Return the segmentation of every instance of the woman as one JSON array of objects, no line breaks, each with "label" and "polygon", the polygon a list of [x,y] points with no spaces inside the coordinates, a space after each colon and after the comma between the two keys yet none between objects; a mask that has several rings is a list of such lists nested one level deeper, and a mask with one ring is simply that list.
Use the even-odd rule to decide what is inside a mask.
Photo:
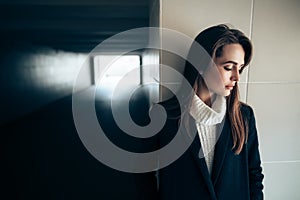
[{"label": "woman", "polygon": [[[250,199],[263,199],[263,187],[262,183],[263,177],[258,146],[258,140],[254,115],[251,107],[239,101],[238,83],[241,73],[251,60],[252,54],[252,45],[249,39],[239,30],[231,29],[225,25],[217,25],[209,28],[200,33],[195,39],[196,43],[192,45],[188,57],[194,56],[197,42],[204,48],[211,58],[201,62],[200,66],[195,67],[190,62],[186,62],[184,76],[194,91],[187,91],[184,86],[177,95],[169,100],[162,103],[167,113],[167,121],[159,136],[159,148],[168,144],[179,130],[187,135],[191,136],[193,132],[198,133],[192,139],[191,144],[181,157],[169,165],[159,170],[157,175],[158,181],[158,197],[163,200],[186,199],[222,199],[226,200],[239,199],[243,200]],[[153,191],[155,181],[149,182],[146,191]],[[179,104],[184,101],[186,105]]]}]

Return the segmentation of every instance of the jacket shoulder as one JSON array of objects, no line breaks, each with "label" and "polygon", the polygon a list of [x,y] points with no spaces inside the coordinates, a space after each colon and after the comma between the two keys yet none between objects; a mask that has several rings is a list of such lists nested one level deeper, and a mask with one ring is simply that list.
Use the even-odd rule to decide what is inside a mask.
[{"label": "jacket shoulder", "polygon": [[254,113],[253,108],[249,105],[243,102],[240,102],[240,106],[241,112],[243,116],[244,117],[248,120],[250,120],[253,116],[254,118]]}]

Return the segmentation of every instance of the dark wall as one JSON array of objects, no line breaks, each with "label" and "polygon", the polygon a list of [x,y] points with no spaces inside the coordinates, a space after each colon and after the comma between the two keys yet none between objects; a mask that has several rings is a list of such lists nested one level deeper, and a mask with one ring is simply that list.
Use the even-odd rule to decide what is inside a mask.
[{"label": "dark wall", "polygon": [[69,95],[72,93],[73,83],[77,75],[78,70],[83,66],[85,70],[85,81],[81,83],[83,89],[91,85],[91,76],[87,53],[85,54],[73,53],[55,50],[47,47],[35,46],[28,44],[19,44],[5,47],[1,49],[0,64],[1,68],[0,79],[1,98],[0,99],[0,122],[3,123],[10,121],[33,111],[52,102]]}]

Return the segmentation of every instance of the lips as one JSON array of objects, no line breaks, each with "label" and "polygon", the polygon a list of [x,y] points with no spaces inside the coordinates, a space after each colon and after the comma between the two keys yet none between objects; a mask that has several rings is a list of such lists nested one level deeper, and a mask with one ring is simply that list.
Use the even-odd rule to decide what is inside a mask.
[{"label": "lips", "polygon": [[226,85],[225,88],[231,90],[233,89],[234,85]]}]

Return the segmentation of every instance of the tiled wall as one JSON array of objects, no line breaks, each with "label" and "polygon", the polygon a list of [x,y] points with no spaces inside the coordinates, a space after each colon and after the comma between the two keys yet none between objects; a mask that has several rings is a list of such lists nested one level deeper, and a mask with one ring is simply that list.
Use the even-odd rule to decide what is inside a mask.
[{"label": "tiled wall", "polygon": [[255,107],[257,119],[258,127],[260,131],[261,150],[266,179],[265,180],[265,191],[267,199],[300,199],[300,193],[298,189],[300,185],[300,133],[299,129],[300,115],[300,65],[298,60],[300,55],[299,46],[300,48],[300,28],[299,24],[300,14],[300,1],[294,0],[283,1],[277,0],[255,0],[254,3],[252,39],[255,46],[255,56],[249,72],[248,103]]},{"label": "tiled wall", "polygon": [[[300,199],[300,193],[298,189],[300,185],[300,132],[297,127],[300,122],[300,66],[299,62],[300,52],[300,28],[299,24],[300,14],[300,1],[296,0],[229,0],[225,1],[207,0],[161,0],[162,10],[162,27],[177,30],[193,38],[202,30],[209,26],[221,23],[228,23],[241,30],[252,39],[254,46],[254,58],[248,70],[244,72],[240,82],[241,90],[241,99],[251,105],[254,109],[257,121],[260,141],[260,147],[265,177],[264,183],[265,187],[265,200],[287,199],[292,200]],[[170,81],[168,76],[163,74],[161,69],[161,81]],[[173,61],[177,69],[183,66]],[[173,82],[181,83],[174,78]]]}]

